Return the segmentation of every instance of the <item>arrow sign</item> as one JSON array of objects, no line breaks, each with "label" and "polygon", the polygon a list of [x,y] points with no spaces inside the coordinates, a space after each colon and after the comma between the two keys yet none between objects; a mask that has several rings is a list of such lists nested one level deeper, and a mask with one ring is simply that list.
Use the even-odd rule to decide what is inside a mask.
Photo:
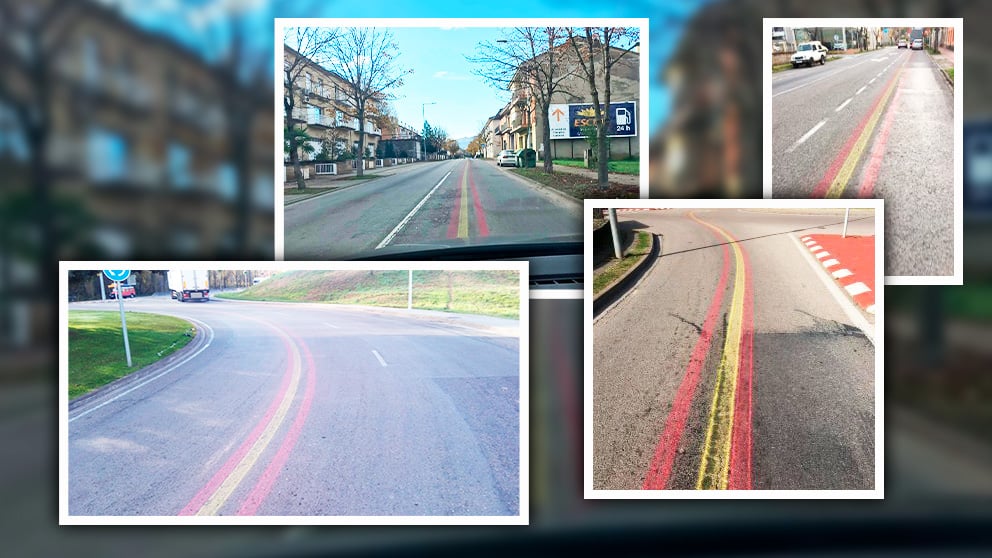
[{"label": "arrow sign", "polygon": [[129,276],[132,270],[102,270],[105,276],[112,281],[118,282],[126,280]]},{"label": "arrow sign", "polygon": [[561,121],[561,117],[565,114],[560,108],[556,108],[551,114],[556,117],[556,122],[560,122]]}]

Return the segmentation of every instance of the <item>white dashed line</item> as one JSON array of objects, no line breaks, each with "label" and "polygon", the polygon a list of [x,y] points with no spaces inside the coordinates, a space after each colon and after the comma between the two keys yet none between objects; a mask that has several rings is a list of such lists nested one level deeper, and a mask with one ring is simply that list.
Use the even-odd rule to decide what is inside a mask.
[{"label": "white dashed line", "polygon": [[822,262],[822,265],[826,268],[839,264],[839,261],[835,259],[831,259],[826,261]]},{"label": "white dashed line", "polygon": [[815,254],[816,259],[822,259],[830,255],[828,251],[823,250]]},{"label": "white dashed line", "polygon": [[876,81],[876,78],[872,78],[868,83],[869,85],[875,81]]},{"label": "white dashed line", "polygon": [[855,95],[857,95],[864,91],[865,90],[867,86],[863,86],[857,91]]},{"label": "white dashed line", "polygon": [[376,358],[383,367],[387,367],[387,364],[382,357],[376,350],[372,350],[372,352]]},{"label": "white dashed line", "polygon": [[836,111],[834,112],[838,112],[848,105],[852,100],[854,98],[849,98],[834,110]]},{"label": "white dashed line", "polygon": [[832,272],[832,277],[839,279],[847,277],[853,274],[852,272],[845,268],[841,269]]},{"label": "white dashed line", "polygon": [[809,249],[813,252],[815,252],[823,249],[821,246],[817,245],[814,245],[809,247]]},{"label": "white dashed line", "polygon": [[847,292],[853,297],[864,293],[872,291],[868,286],[861,282],[857,282],[852,284],[851,284],[844,287]]},{"label": "white dashed line", "polygon": [[875,311],[875,305],[873,304],[871,305],[870,305],[864,310],[869,314],[870,314],[874,315]]},{"label": "white dashed line", "polygon": [[339,326],[326,322],[324,324],[331,328],[338,329],[339,329]]},{"label": "white dashed line", "polygon": [[800,145],[806,141],[815,133],[826,123],[827,119],[822,120],[796,141],[793,145],[786,149],[786,153],[790,153],[797,149]]}]

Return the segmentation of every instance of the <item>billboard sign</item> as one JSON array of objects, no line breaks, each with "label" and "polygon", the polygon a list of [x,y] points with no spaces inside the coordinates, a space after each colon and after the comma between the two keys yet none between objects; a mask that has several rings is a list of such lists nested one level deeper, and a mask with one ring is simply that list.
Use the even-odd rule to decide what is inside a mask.
[{"label": "billboard sign", "polygon": [[[583,128],[594,125],[595,121],[595,112],[592,104],[553,104],[549,107],[550,139],[575,139],[584,138]],[[610,103],[610,108],[607,112],[609,137],[628,137],[637,136],[636,102],[630,101],[624,102]]]}]

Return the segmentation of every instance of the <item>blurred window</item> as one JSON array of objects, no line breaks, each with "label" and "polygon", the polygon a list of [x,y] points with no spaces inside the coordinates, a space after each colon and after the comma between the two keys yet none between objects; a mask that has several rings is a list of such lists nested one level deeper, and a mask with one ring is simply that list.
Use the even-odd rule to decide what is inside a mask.
[{"label": "blurred window", "polygon": [[95,84],[99,81],[101,72],[101,65],[99,44],[94,36],[84,37],[82,46],[83,68],[84,81],[89,84]]},{"label": "blurred window", "polygon": [[123,180],[127,176],[128,143],[125,137],[121,134],[97,127],[90,129],[87,138],[87,158],[88,178],[95,183]]},{"label": "blurred window", "polygon": [[252,182],[252,197],[253,203],[257,208],[265,210],[271,210],[274,206],[274,187],[271,175],[263,173],[257,173]]},{"label": "blurred window", "polygon": [[232,163],[223,163],[217,168],[216,187],[220,196],[226,200],[234,200],[237,196],[238,181],[237,176],[237,171]]},{"label": "blurred window", "polygon": [[167,164],[169,180],[177,189],[189,189],[192,185],[192,176],[190,170],[190,152],[188,148],[178,143],[171,143],[168,148],[167,159]]},{"label": "blurred window", "polygon": [[28,151],[27,141],[23,131],[18,124],[15,115],[10,107],[0,103],[0,158],[12,157],[17,160],[25,162],[28,158]]}]

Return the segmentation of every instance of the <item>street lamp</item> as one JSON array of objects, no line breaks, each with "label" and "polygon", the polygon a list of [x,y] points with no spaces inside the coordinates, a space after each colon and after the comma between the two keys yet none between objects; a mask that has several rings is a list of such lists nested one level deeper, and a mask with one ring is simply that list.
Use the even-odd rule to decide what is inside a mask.
[{"label": "street lamp", "polygon": [[[428,105],[434,105],[438,102],[429,102],[427,103],[422,103],[422,121],[424,122],[424,126],[426,129],[425,107]],[[425,161],[426,159],[426,133],[422,133],[422,148]],[[423,131],[426,132],[426,130]]]}]

